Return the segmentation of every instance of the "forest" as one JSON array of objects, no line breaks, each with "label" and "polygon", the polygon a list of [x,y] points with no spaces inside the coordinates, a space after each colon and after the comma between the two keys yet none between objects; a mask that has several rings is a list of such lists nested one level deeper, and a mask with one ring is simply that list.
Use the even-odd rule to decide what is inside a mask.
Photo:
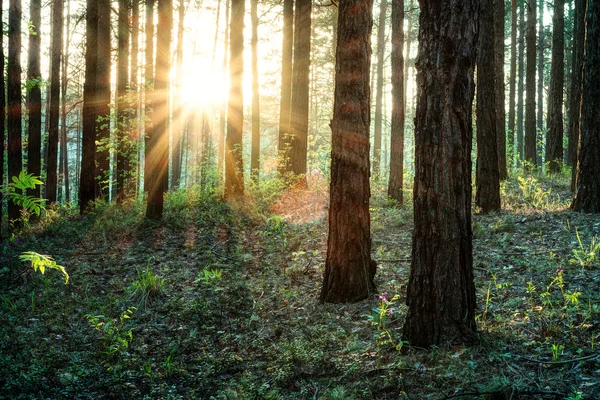
[{"label": "forest", "polygon": [[600,0],[0,0],[0,333],[0,399],[489,399],[600,399]]}]

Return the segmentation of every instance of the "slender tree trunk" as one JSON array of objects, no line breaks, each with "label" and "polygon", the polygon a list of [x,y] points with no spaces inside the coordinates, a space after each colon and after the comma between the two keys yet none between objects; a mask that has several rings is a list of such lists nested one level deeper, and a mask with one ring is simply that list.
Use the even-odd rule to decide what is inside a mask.
[{"label": "slender tree trunk", "polygon": [[64,45],[61,83],[62,87],[62,102],[61,117],[62,121],[61,130],[61,159],[62,169],[60,169],[63,178],[65,190],[65,201],[70,201],[70,188],[69,171],[68,154],[67,131],[67,113],[66,104],[68,85],[68,70],[69,56],[70,34],[70,0],[67,0],[67,16],[65,28],[66,38]]},{"label": "slender tree trunk", "polygon": [[129,156],[130,166],[129,190],[131,195],[135,195],[138,191],[139,184],[138,183],[139,170],[140,166],[138,161],[139,153],[137,146],[139,140],[141,129],[138,123],[139,117],[138,109],[140,104],[138,83],[139,79],[139,44],[140,24],[139,19],[140,17],[139,0],[132,0],[131,5],[131,62],[130,95],[131,103],[129,137],[131,147]]},{"label": "slender tree trunk", "polygon": [[546,162],[550,162],[549,169],[549,173],[557,173],[561,170],[563,155],[563,100],[564,78],[564,0],[554,0],[553,32],[552,39],[552,57],[549,100],[548,119],[548,129],[546,141]]},{"label": "slender tree trunk", "polygon": [[537,119],[536,142],[536,158],[538,166],[542,165],[542,142],[545,130],[543,114],[544,106],[544,66],[545,34],[543,20],[544,16],[545,0],[539,0],[539,11],[538,46],[538,56],[537,60],[538,64],[537,97]]},{"label": "slender tree trunk", "polygon": [[[31,29],[29,37],[28,74],[27,78],[29,82],[29,86],[27,105],[27,109],[29,118],[28,131],[28,139],[27,172],[38,177],[41,176],[41,129],[42,119],[41,86],[42,82],[40,62],[41,32],[41,0],[31,0],[30,5]],[[35,189],[28,189],[26,194],[37,198],[41,197],[40,187],[37,185]]]},{"label": "slender tree trunk", "polygon": [[171,165],[172,165],[172,175],[171,188],[178,188],[180,184],[181,174],[181,130],[183,126],[181,122],[182,110],[183,105],[181,101],[182,72],[183,70],[183,48],[185,5],[185,0],[180,0],[178,11],[179,22],[177,38],[176,58],[177,62],[177,75],[175,87],[176,98],[174,98],[173,117],[173,130],[172,145],[173,147]]},{"label": "slender tree trunk", "polygon": [[151,173],[148,161],[151,138],[153,134],[152,114],[153,106],[152,95],[153,97],[154,77],[154,9],[155,0],[146,0],[145,5],[146,16],[145,23],[145,89],[145,108],[144,110],[146,122],[144,128],[145,137],[144,142],[144,191],[148,192],[150,186],[149,178]]},{"label": "slender tree trunk", "polygon": [[111,76],[111,57],[105,56],[111,54],[111,26],[110,15],[111,11],[110,0],[98,0],[98,34],[97,45],[98,49],[97,68],[97,96],[98,100],[97,111],[100,122],[97,128],[97,140],[99,144],[96,156],[97,167],[96,170],[96,191],[99,197],[108,202],[110,197],[110,128]]},{"label": "slender tree trunk", "polygon": [[400,206],[403,202],[403,180],[404,146],[405,110],[405,87],[403,47],[404,39],[403,24],[404,26],[404,0],[392,1],[392,16],[391,20],[392,38],[392,52],[391,56],[392,68],[391,74],[392,88],[392,108],[391,125],[390,148],[390,171],[388,189],[388,196],[397,201]]},{"label": "slender tree trunk", "polygon": [[526,73],[526,94],[525,127],[525,141],[524,146],[525,160],[529,163],[528,167],[535,168],[537,164],[536,147],[536,117],[535,113],[536,109],[535,91],[536,73],[536,48],[535,44],[536,34],[535,30],[536,14],[536,4],[535,0],[529,0],[528,4],[526,41],[527,50],[526,59],[527,66]]},{"label": "slender tree trunk", "polygon": [[165,177],[168,176],[169,150],[168,121],[169,75],[171,50],[170,46],[173,25],[172,8],[172,0],[157,0],[158,18],[156,52],[156,67],[155,72],[152,116],[153,126],[152,135],[149,142],[150,146],[148,150],[148,170],[151,175],[148,180],[149,184],[146,217],[152,219],[161,219],[163,213],[165,185]]},{"label": "slender tree trunk", "polygon": [[515,166],[514,165],[515,148],[517,144],[516,139],[515,122],[516,112],[516,91],[517,57],[517,0],[511,0],[511,47],[510,66],[509,89],[509,105],[508,128],[508,155],[507,164],[511,167]]},{"label": "slender tree trunk", "polygon": [[[224,168],[224,163],[226,152],[225,143],[227,114],[227,95],[225,92],[221,106],[220,115],[220,126],[219,147],[218,164],[219,178],[222,179],[222,172]],[[229,44],[230,43],[229,28],[231,1],[233,0],[225,0],[226,4],[225,11],[225,20],[224,43],[224,49],[222,65],[223,81],[226,81],[226,77],[228,64]]]},{"label": "slender tree trunk", "polygon": [[[5,89],[5,80],[0,78],[0,186],[4,187],[4,167],[5,159],[4,155],[5,151],[5,132],[6,112]],[[4,34],[0,34],[0,76],[4,77]],[[3,239],[2,232],[3,208],[4,202],[2,190],[0,193],[0,239]],[[0,21],[3,21],[3,1],[0,0]]]},{"label": "slender tree trunk", "polygon": [[506,180],[508,176],[506,154],[506,135],[505,90],[504,61],[505,57],[504,35],[505,12],[504,8],[505,4],[504,0],[494,0],[493,4],[494,14],[493,24],[494,26],[494,43],[495,93],[495,108],[496,114],[495,118],[496,130],[498,168],[500,180]]},{"label": "slender tree trunk", "polygon": [[473,281],[472,237],[471,222],[471,159],[472,133],[472,103],[475,89],[474,76],[479,2],[472,0],[445,0],[438,2],[421,2],[417,79],[418,91],[415,125],[415,155],[414,214],[415,226],[413,236],[412,265],[407,294],[408,311],[404,328],[404,335],[411,345],[425,347],[449,342],[462,343],[473,341],[476,328],[475,315],[475,287]]},{"label": "slender tree trunk", "polygon": [[575,0],[575,10],[573,34],[572,72],[570,84],[570,93],[571,91],[568,124],[568,135],[569,139],[568,150],[568,163],[573,167],[571,187],[575,192],[575,186],[577,166],[577,151],[579,139],[580,117],[583,74],[583,68],[585,41],[585,34],[586,0]]},{"label": "slender tree trunk", "polygon": [[374,278],[377,264],[371,259],[371,242],[369,209],[370,187],[370,168],[369,164],[370,148],[370,97],[369,76],[371,56],[372,0],[340,0],[339,7],[334,106],[333,118],[331,122],[332,136],[332,148],[328,243],[323,286],[320,298],[322,302],[337,303],[354,302],[370,297],[375,291]]},{"label": "slender tree trunk", "polygon": [[282,56],[282,73],[281,82],[280,105],[279,133],[278,142],[279,172],[283,174],[289,171],[288,152],[290,128],[289,126],[291,115],[292,69],[294,17],[294,0],[283,0],[283,33]]},{"label": "slender tree trunk", "polygon": [[61,57],[63,38],[63,0],[54,0],[52,11],[52,36],[50,72],[50,108],[48,118],[49,122],[48,141],[47,174],[46,197],[50,203],[55,202],[57,198],[57,171],[59,132],[60,92],[60,79]]},{"label": "slender tree trunk", "polygon": [[309,105],[309,86],[311,39],[310,37],[311,27],[312,0],[296,0],[294,36],[294,48],[292,80],[291,116],[290,125],[292,136],[290,143],[290,152],[289,150],[291,172],[296,176],[306,175],[307,155],[308,125]]},{"label": "slender tree trunk", "polygon": [[[22,9],[20,0],[9,0],[8,47],[7,84],[7,100],[8,116],[7,120],[8,140],[8,146],[7,150],[8,160],[8,181],[12,183],[12,178],[19,175],[22,170],[22,124],[21,120],[22,114],[21,91],[21,23]],[[9,221],[17,220],[20,216],[20,207],[11,201],[8,202],[8,215]]]},{"label": "slender tree trunk", "polygon": [[[414,8],[414,0],[410,0],[410,7],[407,19],[406,44],[406,56],[404,62],[404,111],[408,110],[407,96],[408,92],[409,68],[412,62],[411,59],[411,51],[412,29],[412,17],[415,11]],[[406,126],[403,128],[405,132]]]},{"label": "slender tree trunk", "polygon": [[230,45],[230,88],[228,104],[227,121],[227,130],[225,164],[225,196],[243,195],[244,191],[242,148],[243,118],[243,77],[244,65],[243,60],[244,38],[243,32],[244,26],[245,0],[231,0]]},{"label": "slender tree trunk", "polygon": [[385,38],[385,32],[387,5],[387,0],[380,0],[380,8],[378,32],[377,47],[377,64],[376,87],[375,116],[374,136],[373,157],[373,175],[375,179],[378,179],[380,174],[381,158],[382,123],[383,80],[384,62]]},{"label": "slender tree trunk", "polygon": [[251,11],[252,35],[251,39],[252,55],[252,138],[251,161],[251,177],[257,182],[259,178],[260,160],[260,110],[258,58],[258,0],[251,0]]},{"label": "slender tree trunk", "polygon": [[517,150],[518,162],[521,163],[524,159],[524,102],[525,84],[524,86],[525,76],[525,36],[525,6],[521,2],[520,11],[519,34],[518,49],[519,47],[518,70],[517,111]]},{"label": "slender tree trunk", "polygon": [[587,20],[587,30],[585,44],[585,55],[583,77],[583,91],[581,103],[579,151],[577,169],[576,191],[572,207],[574,211],[581,211],[589,213],[600,213],[600,114],[597,110],[600,110],[600,46],[600,0],[588,0]]},{"label": "slender tree trunk", "polygon": [[130,178],[130,168],[131,144],[129,140],[129,111],[130,105],[128,101],[129,63],[129,7],[128,0],[119,0],[118,25],[118,45],[117,68],[117,93],[116,98],[117,118],[116,135],[117,139],[116,146],[117,156],[116,169],[117,203],[122,202],[127,195],[127,183]]},{"label": "slender tree trunk", "polygon": [[84,213],[96,197],[95,166],[96,140],[96,128],[98,113],[97,101],[98,97],[97,87],[98,59],[98,0],[87,0],[86,19],[86,39],[85,62],[85,78],[83,98],[82,133],[82,146],[79,197],[80,212]]},{"label": "slender tree trunk", "polygon": [[476,110],[477,141],[476,178],[476,191],[475,202],[483,213],[500,210],[501,206],[500,195],[500,171],[498,158],[499,148],[497,138],[497,113],[501,111],[496,108],[497,103],[496,98],[498,92],[496,87],[499,83],[496,73],[497,52],[495,46],[496,36],[494,20],[497,15],[494,9],[494,4],[498,0],[482,0],[479,18],[479,37],[477,57],[477,87]]}]

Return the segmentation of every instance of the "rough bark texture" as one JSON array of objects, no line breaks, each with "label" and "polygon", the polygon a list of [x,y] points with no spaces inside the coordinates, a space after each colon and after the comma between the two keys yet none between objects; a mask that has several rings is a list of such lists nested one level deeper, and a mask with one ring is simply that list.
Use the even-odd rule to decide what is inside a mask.
[{"label": "rough bark texture", "polygon": [[97,140],[100,144],[96,156],[97,167],[96,174],[97,194],[106,201],[109,201],[110,165],[110,154],[109,150],[110,130],[111,72],[111,57],[105,56],[111,53],[111,45],[110,0],[98,0],[98,40],[97,38],[98,50],[97,85],[98,101],[97,108],[98,116],[101,121],[98,125],[97,130]]},{"label": "rough bark texture", "polygon": [[153,127],[152,120],[152,115],[153,105],[152,98],[154,83],[154,8],[155,0],[146,0],[145,5],[145,65],[144,70],[145,80],[144,99],[145,97],[144,112],[146,122],[144,128],[145,137],[144,138],[144,191],[147,192],[150,186],[149,179],[151,173],[149,169],[148,159]]},{"label": "rough bark texture", "polygon": [[509,104],[508,127],[508,148],[507,165],[513,168],[514,164],[516,138],[515,126],[516,106],[516,84],[517,62],[517,0],[511,0],[511,45],[510,66],[509,89]]},{"label": "rough bark texture", "polygon": [[580,135],[576,190],[572,207],[574,211],[579,211],[591,213],[600,213],[600,83],[600,30],[600,0],[588,0],[588,7],[586,20],[587,24],[587,32],[585,44],[585,54],[583,78],[583,90],[580,121]]},{"label": "rough bark texture", "polygon": [[157,4],[158,16],[156,52],[156,63],[154,85],[153,106],[152,118],[153,124],[152,134],[149,141],[148,158],[147,157],[149,175],[148,180],[149,186],[146,213],[146,217],[152,219],[162,219],[166,179],[168,175],[169,151],[169,139],[167,127],[169,88],[169,77],[171,49],[170,49],[173,24],[172,9],[172,0],[158,0]]},{"label": "rough bark texture", "polygon": [[[30,19],[33,30],[29,36],[28,75],[29,86],[27,102],[27,109],[29,118],[28,125],[28,143],[27,166],[27,172],[36,176],[41,176],[41,135],[42,113],[41,90],[40,86],[42,83],[41,76],[40,57],[41,35],[41,0],[32,0],[30,3]],[[42,195],[38,185],[35,189],[28,189],[27,194],[38,198]]]},{"label": "rough bark texture", "polygon": [[292,80],[291,116],[290,125],[292,135],[289,147],[290,169],[293,174],[298,175],[306,174],[307,159],[307,151],[308,131],[310,68],[311,34],[311,24],[312,0],[296,0],[294,38],[294,48]]},{"label": "rough bark texture", "polygon": [[320,298],[322,302],[339,303],[360,301],[375,293],[374,277],[376,268],[371,258],[371,242],[369,205],[370,191],[369,166],[370,146],[370,95],[369,78],[371,54],[372,0],[341,0],[339,4],[338,25],[338,42],[336,54],[336,64],[334,110],[331,126],[332,130],[332,149],[328,243],[323,286]]},{"label": "rough bark texture", "polygon": [[525,79],[525,65],[524,61],[525,57],[525,8],[523,4],[521,4],[519,14],[519,31],[518,50],[519,54],[518,59],[518,79],[517,102],[517,125],[516,129],[517,135],[517,152],[518,162],[521,163],[524,159],[524,99],[525,87],[524,83]]},{"label": "rough bark texture", "polygon": [[[12,177],[19,175],[22,170],[22,124],[21,120],[22,114],[21,91],[21,66],[20,62],[21,58],[21,23],[22,9],[20,0],[10,0],[9,5],[8,39],[7,90],[7,112],[8,116],[7,120],[8,140],[7,154],[8,158],[8,181],[12,183]],[[9,221],[15,220],[20,217],[20,207],[9,200],[8,207],[8,215]]]},{"label": "rough bark texture", "polygon": [[243,194],[244,190],[242,148],[243,118],[243,77],[244,65],[243,60],[244,38],[243,34],[244,24],[245,4],[245,0],[231,0],[230,45],[230,87],[227,117],[227,130],[225,164],[225,197],[230,196]]},{"label": "rough bark texture", "polygon": [[252,38],[251,36],[252,58],[252,137],[251,160],[251,175],[253,179],[257,181],[259,177],[260,159],[260,114],[259,91],[258,49],[258,0],[252,0],[251,4]]},{"label": "rough bark texture", "polygon": [[391,125],[390,148],[390,167],[388,189],[388,196],[396,200],[400,206],[403,202],[403,180],[404,146],[405,110],[405,87],[403,46],[404,40],[403,23],[404,25],[404,0],[397,0],[392,2],[392,50],[391,57],[392,69],[391,73],[392,89],[392,106]]},{"label": "rough bark texture", "polygon": [[577,164],[577,153],[579,138],[579,128],[581,103],[583,72],[583,62],[585,43],[585,26],[586,0],[575,0],[573,39],[572,68],[572,72],[570,84],[570,102],[568,122],[568,136],[569,138],[567,163],[573,167],[571,189],[574,191],[576,178]]},{"label": "rough bark texture", "polygon": [[97,104],[98,38],[98,2],[95,0],[87,0],[86,19],[86,35],[85,68],[84,98],[82,118],[82,145],[81,166],[79,190],[79,198],[80,212],[84,213],[92,201],[95,199],[96,193],[95,171],[96,133],[96,120],[98,115]]},{"label": "rough bark texture", "polygon": [[541,159],[542,154],[541,141],[545,131],[543,114],[544,108],[544,54],[545,46],[544,15],[545,0],[538,0],[539,14],[538,41],[537,74],[537,120],[536,124],[537,128],[536,133],[536,162],[539,167],[542,164]]},{"label": "rough bark texture", "polygon": [[525,127],[524,152],[525,160],[529,163],[528,167],[534,167],[537,165],[536,154],[536,102],[535,96],[536,70],[536,46],[535,42],[536,38],[535,26],[536,18],[536,4],[535,0],[530,0],[526,6],[527,10],[526,45],[527,49],[526,54],[526,94],[525,117]]},{"label": "rough bark texture", "polygon": [[377,45],[376,93],[375,108],[374,134],[373,159],[373,176],[377,179],[379,178],[381,161],[381,152],[382,130],[383,116],[382,112],[383,98],[384,55],[385,45],[385,31],[387,7],[387,0],[380,0],[380,11],[378,24]]},{"label": "rough bark texture", "polygon": [[564,0],[554,0],[553,32],[552,37],[552,57],[549,100],[548,119],[548,130],[546,138],[546,148],[545,159],[549,164],[549,172],[554,173],[560,172],[563,158],[563,99],[564,77]]},{"label": "rough bark texture", "polygon": [[472,104],[474,93],[474,71],[477,40],[478,2],[474,0],[445,0],[437,2],[421,2],[417,72],[418,95],[415,122],[415,142],[414,227],[411,271],[407,294],[408,313],[404,327],[404,335],[411,344],[417,346],[439,345],[445,343],[463,343],[472,341],[475,330],[475,289],[473,281],[471,211],[471,161],[472,131]]},{"label": "rough bark texture", "polygon": [[494,41],[493,45],[494,49],[495,101],[496,116],[495,116],[498,168],[500,180],[504,180],[508,178],[506,151],[506,137],[505,88],[504,65],[505,54],[504,39],[504,27],[505,17],[504,0],[493,0],[494,17],[493,21],[494,31]]},{"label": "rough bark texture", "polygon": [[476,111],[477,143],[476,176],[476,189],[475,204],[485,213],[499,210],[501,206],[500,197],[500,189],[499,146],[497,140],[497,113],[501,111],[496,108],[497,103],[496,98],[497,93],[496,86],[498,82],[496,74],[496,64],[497,60],[495,48],[494,3],[498,0],[482,0],[479,18],[479,37],[477,59],[477,88]]},{"label": "rough bark texture", "polygon": [[57,180],[58,158],[60,100],[60,78],[61,58],[63,39],[63,0],[54,0],[52,10],[52,38],[50,68],[50,84],[48,126],[48,143],[46,164],[47,170],[46,169],[47,181],[45,191],[45,197],[51,203],[56,201],[57,195]]},{"label": "rough bark texture", "polygon": [[288,171],[287,148],[289,141],[290,127],[289,129],[291,106],[292,76],[293,38],[293,24],[294,14],[293,10],[294,4],[293,0],[283,0],[283,32],[282,55],[282,71],[281,82],[280,105],[278,148],[278,156],[279,158],[278,169],[280,173],[285,173]]},{"label": "rough bark texture", "polygon": [[116,176],[117,202],[121,202],[127,195],[127,182],[130,178],[130,166],[131,150],[132,144],[129,139],[130,119],[129,110],[130,106],[127,92],[129,81],[129,8],[128,0],[119,0],[118,23],[117,87],[116,107],[117,111],[116,128],[117,137],[116,149],[117,153]]}]

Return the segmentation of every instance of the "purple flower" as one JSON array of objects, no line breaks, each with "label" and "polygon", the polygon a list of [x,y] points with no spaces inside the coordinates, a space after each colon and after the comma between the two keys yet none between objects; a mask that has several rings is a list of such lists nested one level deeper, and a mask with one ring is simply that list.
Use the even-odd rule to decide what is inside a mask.
[{"label": "purple flower", "polygon": [[385,303],[389,302],[388,301],[386,295],[387,297],[387,292],[384,292],[383,294],[379,296],[379,299],[383,301]]},{"label": "purple flower", "polygon": [[394,312],[394,311],[393,309],[389,309],[387,312],[388,316],[391,316],[389,317],[393,316]]}]

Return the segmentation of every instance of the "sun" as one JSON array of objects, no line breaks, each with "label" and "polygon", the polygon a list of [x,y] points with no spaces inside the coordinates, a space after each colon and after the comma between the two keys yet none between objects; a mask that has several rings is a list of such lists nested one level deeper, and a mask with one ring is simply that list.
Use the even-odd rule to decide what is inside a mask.
[{"label": "sun", "polygon": [[211,67],[210,60],[193,60],[184,64],[182,73],[181,94],[181,101],[184,108],[205,109],[214,106],[218,106],[221,104],[225,87],[222,75]]}]

